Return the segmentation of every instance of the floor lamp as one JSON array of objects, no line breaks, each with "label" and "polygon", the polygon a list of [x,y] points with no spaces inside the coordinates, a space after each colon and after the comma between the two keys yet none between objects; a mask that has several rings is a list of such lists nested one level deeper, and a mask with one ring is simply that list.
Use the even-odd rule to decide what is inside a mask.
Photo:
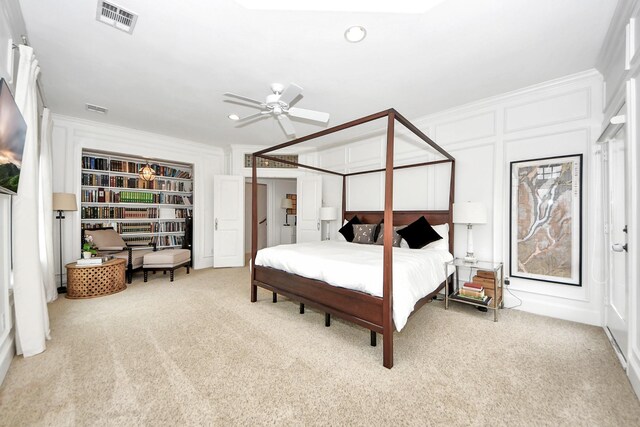
[{"label": "floor lamp", "polygon": [[327,239],[325,240],[330,240],[331,232],[330,227],[331,221],[335,221],[338,217],[338,212],[336,207],[320,207],[320,221],[328,221],[327,230]]},{"label": "floor lamp", "polygon": [[487,222],[486,209],[482,203],[472,202],[461,202],[453,204],[453,222],[459,224],[463,224],[467,225],[467,252],[464,261],[468,263],[476,263],[477,261],[474,255],[472,228],[473,224],[484,224]]},{"label": "floor lamp", "polygon": [[71,193],[53,193],[53,200],[52,207],[53,211],[57,211],[56,219],[59,219],[60,240],[59,238],[60,250],[59,264],[60,268],[60,285],[57,289],[58,293],[66,293],[67,289],[63,284],[63,260],[62,227],[62,220],[65,219],[64,211],[77,211],[76,195]]}]

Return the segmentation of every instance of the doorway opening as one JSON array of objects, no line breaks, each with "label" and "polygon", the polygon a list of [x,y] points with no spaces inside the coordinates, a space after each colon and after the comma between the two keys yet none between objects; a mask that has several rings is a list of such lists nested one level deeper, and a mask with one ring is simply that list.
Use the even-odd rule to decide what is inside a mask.
[{"label": "doorway opening", "polygon": [[[297,180],[284,178],[267,178],[258,180],[258,249],[289,243],[295,243],[296,239],[297,207]],[[251,209],[252,205],[252,188],[251,181],[248,177],[245,182],[245,255],[249,260],[251,249],[252,223]]]}]

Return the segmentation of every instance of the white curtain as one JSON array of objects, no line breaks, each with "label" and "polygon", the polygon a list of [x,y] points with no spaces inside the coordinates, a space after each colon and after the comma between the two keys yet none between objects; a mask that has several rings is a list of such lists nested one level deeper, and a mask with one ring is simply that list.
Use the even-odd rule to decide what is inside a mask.
[{"label": "white curtain", "polygon": [[44,244],[39,235],[40,197],[39,193],[38,118],[37,92],[36,83],[39,72],[39,66],[31,47],[21,45],[19,48],[20,56],[16,86],[16,102],[27,124],[25,147],[23,154],[20,178],[17,196],[13,198],[13,258],[14,262],[13,277],[16,329],[16,347],[18,354],[22,354],[26,357],[41,353],[46,349],[45,340],[50,338],[49,321],[40,259],[39,246]]},{"label": "white curtain", "polygon": [[40,258],[42,269],[43,283],[47,302],[53,302],[58,296],[55,278],[53,244],[53,222],[52,199],[52,148],[51,146],[52,124],[51,114],[49,108],[44,108],[41,125],[40,150],[39,185],[40,195],[40,216],[39,221],[41,241],[40,250]]}]

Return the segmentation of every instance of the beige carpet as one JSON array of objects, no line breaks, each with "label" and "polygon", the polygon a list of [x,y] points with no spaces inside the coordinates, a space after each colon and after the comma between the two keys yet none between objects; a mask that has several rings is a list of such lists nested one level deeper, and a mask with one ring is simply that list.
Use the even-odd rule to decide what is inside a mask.
[{"label": "beige carpet", "polygon": [[395,366],[391,371],[382,367],[382,344],[370,348],[368,331],[338,320],[325,329],[322,314],[308,310],[300,316],[297,304],[286,301],[273,304],[269,293],[261,292],[258,304],[249,303],[248,269],[198,270],[189,276],[181,269],[172,285],[164,275],[154,275],[146,285],[139,277],[124,293],[90,300],[58,300],[50,306],[53,338],[44,354],[27,359],[15,358],[0,391],[0,425],[250,425],[610,425],[638,425],[640,405],[601,329],[503,309],[499,323],[493,323],[491,313],[483,314],[470,307],[457,305],[447,312],[439,301],[423,307],[395,337]]}]

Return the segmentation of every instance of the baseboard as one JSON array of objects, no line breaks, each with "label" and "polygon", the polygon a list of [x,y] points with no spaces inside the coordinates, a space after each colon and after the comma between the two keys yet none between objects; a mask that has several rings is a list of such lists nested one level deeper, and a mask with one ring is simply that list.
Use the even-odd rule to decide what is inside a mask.
[{"label": "baseboard", "polygon": [[640,398],[640,365],[635,361],[633,357],[631,357],[629,362],[627,371],[629,379],[633,389],[635,392],[639,400]]},{"label": "baseboard", "polygon": [[8,336],[5,340],[0,346],[0,385],[2,384],[8,370],[15,354],[15,347],[13,330],[11,330]]},{"label": "baseboard", "polygon": [[[582,308],[575,305],[571,305],[558,303],[549,298],[542,300],[536,300],[532,298],[530,294],[514,291],[514,292],[522,301],[522,305],[513,308],[539,315],[577,322],[597,326],[602,326],[601,321],[601,312],[587,307]],[[517,305],[518,301],[505,290],[505,307],[511,307]]]}]

